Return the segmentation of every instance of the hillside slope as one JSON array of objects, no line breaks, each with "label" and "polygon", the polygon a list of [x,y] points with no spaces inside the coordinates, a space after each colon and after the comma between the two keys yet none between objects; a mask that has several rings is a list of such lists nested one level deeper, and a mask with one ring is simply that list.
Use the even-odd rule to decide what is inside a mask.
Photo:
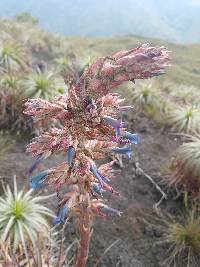
[{"label": "hillside slope", "polygon": [[75,50],[80,50],[80,48],[84,50],[89,54],[95,52],[100,55],[108,55],[119,50],[130,49],[136,46],[141,43],[149,42],[154,44],[163,45],[167,47],[171,52],[172,63],[171,67],[167,71],[167,75],[155,79],[165,82],[173,82],[173,83],[189,85],[189,86],[193,85],[200,88],[200,62],[198,56],[200,52],[200,45],[182,45],[174,44],[161,40],[138,36],[129,36],[121,38],[109,38],[105,39],[99,38],[91,38],[85,39],[87,38],[73,37],[67,38],[68,41]]},{"label": "hillside slope", "polygon": [[115,36],[133,34],[159,38],[175,42],[186,42],[191,43],[200,41],[200,2],[196,0],[176,0],[178,1],[168,0],[167,2],[160,0],[107,0],[103,1],[99,0],[76,0],[72,1],[58,0],[45,0],[41,1],[37,0],[22,1],[14,0],[0,0],[0,16],[14,16],[21,12],[27,11],[38,17],[44,27],[49,30],[67,35],[96,36]]},{"label": "hillside slope", "polygon": [[151,43],[165,46],[171,51],[172,65],[167,71],[167,75],[157,78],[156,80],[169,83],[182,84],[199,87],[200,85],[200,63],[199,59],[200,49],[200,44],[182,45],[175,44],[164,41],[163,40],[133,35],[129,35],[124,37],[102,38],[67,37],[65,37],[49,33],[36,26],[26,23],[19,23],[14,20],[0,20],[0,46],[2,41],[5,40],[13,39],[17,42],[21,43],[29,50],[33,52],[33,60],[37,59],[47,61],[50,63],[55,63],[55,59],[65,56],[69,56],[71,52],[75,53],[80,60],[81,60],[90,56],[95,57],[111,55],[113,53],[120,50],[135,48],[139,43]]}]

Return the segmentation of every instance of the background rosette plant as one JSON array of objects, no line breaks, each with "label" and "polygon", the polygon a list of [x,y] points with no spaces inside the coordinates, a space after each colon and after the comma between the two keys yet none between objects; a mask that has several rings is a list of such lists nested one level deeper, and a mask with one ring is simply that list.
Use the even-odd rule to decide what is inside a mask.
[{"label": "background rosette plant", "polygon": [[[97,216],[104,217],[108,215],[121,215],[121,212],[108,206],[105,202],[102,196],[103,192],[107,191],[113,194],[119,194],[112,188],[111,181],[114,175],[112,171],[113,162],[104,164],[98,167],[95,162],[98,159],[105,158],[110,152],[128,156],[130,157],[132,153],[132,146],[139,144],[139,138],[137,134],[132,134],[126,130],[126,124],[122,119],[121,113],[129,111],[131,107],[122,105],[124,101],[118,94],[110,91],[127,81],[149,78],[163,74],[165,68],[169,62],[169,58],[167,49],[163,47],[153,47],[148,44],[144,44],[134,49],[126,51],[121,51],[110,57],[101,58],[87,68],[81,76],[70,87],[67,94],[50,101],[42,99],[31,99],[26,102],[26,106],[25,113],[33,118],[34,122],[43,120],[50,121],[53,119],[59,122],[60,128],[54,127],[35,138],[32,141],[27,147],[27,151],[33,154],[36,158],[29,170],[30,182],[32,188],[37,189],[50,185],[56,190],[59,201],[59,211],[54,223],[59,224],[65,223],[66,218],[76,214],[80,237],[80,241],[75,266],[85,266],[87,261],[93,218]],[[66,161],[51,169],[45,170],[35,175],[31,175],[39,163],[52,154],[62,152],[66,153]],[[65,187],[69,188],[66,193]]]}]

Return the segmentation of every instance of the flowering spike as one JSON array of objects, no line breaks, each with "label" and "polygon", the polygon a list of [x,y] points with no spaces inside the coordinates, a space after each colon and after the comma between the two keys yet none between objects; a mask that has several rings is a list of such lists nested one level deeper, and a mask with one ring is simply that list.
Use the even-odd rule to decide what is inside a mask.
[{"label": "flowering spike", "polygon": [[125,131],[123,132],[122,132],[121,136],[129,140],[130,140],[131,143],[136,145],[140,143],[140,139],[138,135],[137,134],[133,134],[126,131]]},{"label": "flowering spike", "polygon": [[145,79],[157,76],[163,73],[165,69],[169,64],[169,51],[164,47],[154,47],[149,44],[144,44],[137,47],[137,48],[125,51],[121,51],[115,54],[111,57],[99,60],[90,66],[83,74],[80,79],[80,84],[84,84],[84,81],[89,81],[86,92],[89,92],[96,97],[103,95],[107,93],[113,88],[117,87],[124,82],[129,81],[133,81],[136,79]]},{"label": "flowering spike", "polygon": [[123,154],[128,156],[130,159],[132,152],[132,150],[130,146],[126,147],[116,147],[111,149],[112,151],[119,154]]},{"label": "flowering spike", "polygon": [[124,99],[120,98],[119,94],[110,91],[126,81],[134,81],[137,79],[145,79],[162,74],[169,61],[168,51],[163,47],[154,47],[148,44],[144,44],[134,49],[118,52],[111,57],[101,58],[87,68],[78,80],[71,83],[68,93],[51,101],[36,99],[29,99],[25,105],[25,113],[32,117],[33,121],[37,121],[41,120],[51,125],[53,120],[58,127],[53,127],[43,133],[39,136],[33,139],[31,143],[27,146],[27,151],[38,157],[29,172],[31,173],[37,165],[40,160],[40,154],[45,158],[53,154],[67,151],[67,159],[62,163],[48,171],[43,172],[30,178],[30,183],[33,188],[41,188],[47,184],[53,185],[57,191],[62,190],[64,196],[58,194],[60,206],[57,218],[53,221],[57,224],[64,223],[69,209],[76,207],[74,211],[77,215],[80,237],[80,245],[78,249],[76,266],[86,266],[91,231],[90,226],[94,216],[121,215],[121,212],[105,205],[101,195],[102,191],[107,191],[117,195],[119,194],[109,184],[110,180],[115,176],[111,170],[112,164],[103,164],[98,170],[95,164],[95,160],[103,159],[111,152],[127,155],[130,157],[132,153],[131,145],[126,145],[131,143],[138,144],[140,140],[138,136],[125,131],[126,126],[124,122],[118,119],[121,112],[126,112],[132,107],[123,105]]},{"label": "flowering spike", "polygon": [[75,150],[73,146],[69,146],[69,147],[67,151],[67,161],[70,166],[71,166],[75,155]]}]

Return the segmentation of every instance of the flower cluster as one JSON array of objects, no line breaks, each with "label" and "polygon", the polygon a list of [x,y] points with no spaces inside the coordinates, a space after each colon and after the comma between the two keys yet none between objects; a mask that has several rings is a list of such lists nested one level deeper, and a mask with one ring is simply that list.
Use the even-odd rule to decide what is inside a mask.
[{"label": "flower cluster", "polygon": [[[38,137],[34,138],[27,148],[27,151],[32,153],[37,158],[28,171],[31,186],[35,189],[50,185],[58,192],[60,208],[55,223],[59,224],[64,222],[68,213],[74,210],[78,215],[81,205],[85,205],[89,213],[93,216],[119,215],[121,214],[118,210],[108,207],[103,200],[102,195],[105,191],[118,195],[111,185],[112,179],[115,174],[112,170],[113,162],[102,165],[99,168],[94,161],[104,158],[111,152],[123,155],[131,156],[133,146],[139,144],[139,135],[128,132],[126,123],[122,119],[121,114],[130,110],[132,107],[123,105],[124,100],[119,95],[111,90],[124,82],[153,77],[164,73],[165,68],[169,62],[168,51],[163,47],[152,47],[148,43],[131,50],[118,52],[111,57],[102,58],[87,68],[80,78],[72,85],[67,94],[50,101],[39,99],[31,99],[26,102],[25,114],[29,115],[36,121],[46,120],[45,121],[57,120],[59,127],[52,127],[48,132],[44,132]],[[64,152],[67,160],[54,168],[46,170],[36,175],[31,175],[40,162],[54,153]]]}]

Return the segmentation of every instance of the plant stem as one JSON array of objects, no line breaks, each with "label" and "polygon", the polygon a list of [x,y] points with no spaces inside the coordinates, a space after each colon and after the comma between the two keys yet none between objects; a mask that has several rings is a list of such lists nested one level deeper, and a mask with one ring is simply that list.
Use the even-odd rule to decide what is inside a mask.
[{"label": "plant stem", "polygon": [[88,211],[87,209],[83,209],[85,210],[83,211],[80,219],[79,220],[79,227],[80,241],[78,247],[77,257],[76,262],[74,267],[85,267],[87,262],[89,250],[90,241],[92,233],[92,231],[91,229],[93,220],[92,216]]}]

